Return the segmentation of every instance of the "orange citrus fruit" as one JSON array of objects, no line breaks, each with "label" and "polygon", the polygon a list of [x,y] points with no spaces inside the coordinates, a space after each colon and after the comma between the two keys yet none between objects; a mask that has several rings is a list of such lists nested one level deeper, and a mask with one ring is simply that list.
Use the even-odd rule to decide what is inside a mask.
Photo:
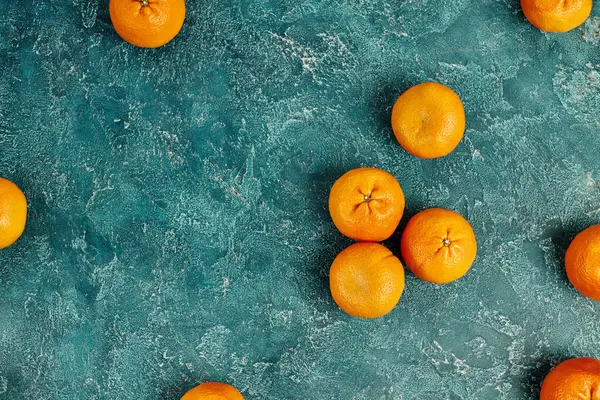
[{"label": "orange citrus fruit", "polygon": [[439,83],[427,82],[412,87],[400,96],[393,107],[391,120],[393,132],[401,146],[409,153],[421,158],[437,158],[447,155],[457,147],[464,134],[466,123],[464,107],[458,95],[451,89]]},{"label": "orange citrus fruit", "polygon": [[0,178],[0,249],[6,248],[15,242],[21,235],[25,228],[27,213],[27,203],[24,193],[13,183],[5,178]]},{"label": "orange citrus fruit", "polygon": [[352,316],[363,318],[375,318],[380,317],[390,312],[398,302],[404,289],[404,271],[400,260],[396,257],[385,247],[376,243],[356,243],[343,250],[334,260],[330,269],[330,289],[334,300],[341,309]]},{"label": "orange citrus fruit", "polygon": [[461,215],[453,211],[436,208],[432,208],[418,213],[410,219],[401,237],[401,253],[405,263],[415,276],[426,281],[439,284],[449,283],[465,275],[471,267],[476,256],[477,247],[476,240],[472,227]]},{"label": "orange citrus fruit", "polygon": [[186,12],[184,0],[110,0],[109,8],[111,20],[118,35],[126,41],[138,47],[151,48],[160,47],[173,39],[179,32],[183,25]]},{"label": "orange citrus fruit", "polygon": [[600,225],[596,225],[586,229],[577,235],[570,245],[566,253],[565,260],[566,270],[568,278],[573,285],[579,292],[585,296],[595,300],[600,301]]},{"label": "orange citrus fruit", "polygon": [[230,385],[224,383],[214,382],[206,382],[188,391],[180,400],[244,400],[244,399],[240,392]]},{"label": "orange citrus fruit", "polygon": [[371,241],[375,242],[387,239],[394,233],[403,215],[405,203],[404,194],[397,180],[388,172],[374,168],[358,168],[347,172],[334,183],[329,196],[329,211],[335,225],[342,234],[359,241]]},{"label": "orange citrus fruit", "polygon": [[539,400],[600,400],[600,361],[592,358],[574,358],[561,363],[547,375],[543,382]]},{"label": "orange citrus fruit", "polygon": [[524,14],[531,24],[540,29],[549,32],[564,32],[569,31],[577,27],[586,21],[590,14],[592,9],[592,0],[521,0],[521,6]]}]

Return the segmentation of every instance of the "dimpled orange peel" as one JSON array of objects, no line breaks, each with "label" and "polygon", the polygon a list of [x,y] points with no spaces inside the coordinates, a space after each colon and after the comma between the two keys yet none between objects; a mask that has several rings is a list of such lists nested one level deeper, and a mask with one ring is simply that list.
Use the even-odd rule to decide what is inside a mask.
[{"label": "dimpled orange peel", "polygon": [[397,180],[388,172],[375,168],[358,168],[347,172],[335,182],[330,192],[329,201],[329,210],[334,224],[342,234],[358,241],[368,241],[377,242],[389,238],[395,231],[403,215],[405,204],[404,194]]}]

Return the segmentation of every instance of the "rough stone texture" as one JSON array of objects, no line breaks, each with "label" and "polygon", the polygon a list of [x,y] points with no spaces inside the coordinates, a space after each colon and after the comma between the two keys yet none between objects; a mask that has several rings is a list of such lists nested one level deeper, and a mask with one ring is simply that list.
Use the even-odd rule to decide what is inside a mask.
[{"label": "rough stone texture", "polygon": [[[121,40],[111,28],[107,0],[2,0],[0,31],[0,174],[22,186],[31,204],[25,236],[0,254],[0,399],[178,399],[187,389],[205,380],[229,381],[249,399],[537,399],[542,378],[558,361],[575,356],[600,356],[600,304],[583,298],[569,285],[563,267],[563,253],[576,232],[600,221],[600,58],[597,15],[581,28],[565,34],[544,34],[525,22],[517,0],[189,0],[187,22],[176,40],[157,50],[136,49]],[[474,267],[465,278],[440,288],[407,275],[406,292],[395,310],[380,320],[364,321],[343,314],[332,301],[327,286],[327,271],[334,256],[351,242],[335,231],[327,212],[327,194],[336,177],[357,166],[377,166],[396,175],[407,195],[407,217],[432,205],[456,210],[471,220],[481,247]],[[456,151],[444,159],[425,161],[407,155],[392,137],[388,119],[395,98],[413,84],[432,79],[451,86],[461,95],[467,110],[468,132]],[[387,244],[398,254],[398,234]]]}]

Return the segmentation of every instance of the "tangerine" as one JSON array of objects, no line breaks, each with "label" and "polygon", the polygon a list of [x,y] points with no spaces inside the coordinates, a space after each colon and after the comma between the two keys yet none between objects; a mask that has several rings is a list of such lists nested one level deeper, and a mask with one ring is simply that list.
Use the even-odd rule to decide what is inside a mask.
[{"label": "tangerine", "polygon": [[27,215],[27,201],[25,196],[18,186],[6,179],[0,177],[0,249],[6,248],[14,243],[22,234],[25,228]]},{"label": "tangerine", "polygon": [[567,32],[577,27],[585,22],[591,13],[592,7],[592,0],[521,0],[521,5],[524,15],[530,23],[539,29],[549,32]]},{"label": "tangerine", "polygon": [[335,225],[342,234],[358,241],[368,241],[377,242],[389,238],[395,231],[403,215],[405,203],[404,195],[399,183],[392,175],[385,171],[374,168],[358,168],[347,172],[334,183],[329,196],[329,211]]},{"label": "tangerine", "polygon": [[439,83],[427,82],[412,87],[400,96],[393,107],[391,121],[393,131],[400,145],[409,153],[420,158],[436,158],[445,156],[455,149],[464,135],[466,120],[464,108],[459,96],[450,88]]},{"label": "tangerine", "polygon": [[465,275],[471,267],[476,256],[477,247],[475,235],[471,226],[461,215],[453,211],[435,208],[422,211],[410,219],[401,237],[401,253],[405,263],[415,276],[426,281],[438,284],[443,284],[451,282]]},{"label": "tangerine", "polygon": [[390,250],[378,243],[355,243],[344,250],[335,258],[330,269],[330,289],[334,300],[341,309],[352,316],[363,318],[377,318],[389,313],[397,304],[402,294],[404,287],[404,271],[400,260],[392,254]]},{"label": "tangerine", "polygon": [[244,399],[240,392],[232,386],[224,383],[216,382],[206,382],[192,389],[185,393],[181,400],[244,400]]},{"label": "tangerine", "polygon": [[154,48],[162,46],[172,40],[180,31],[184,22],[186,11],[184,0],[110,0],[109,8],[111,20],[118,35],[126,41],[136,46],[146,48]]},{"label": "tangerine", "polygon": [[571,359],[564,361],[554,368],[546,377],[543,382],[539,400],[600,400],[600,361],[589,357]]},{"label": "tangerine", "polygon": [[569,280],[580,293],[589,298],[600,301],[600,225],[596,225],[586,229],[577,235],[571,243],[566,252],[565,261],[567,275]]}]

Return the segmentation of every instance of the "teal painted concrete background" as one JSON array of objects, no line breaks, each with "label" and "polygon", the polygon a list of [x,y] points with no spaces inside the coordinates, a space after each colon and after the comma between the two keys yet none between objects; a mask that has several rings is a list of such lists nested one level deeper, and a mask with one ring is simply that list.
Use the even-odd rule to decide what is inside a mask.
[{"label": "teal painted concrete background", "polygon": [[[516,0],[191,0],[181,35],[157,51],[133,48],[113,33],[106,0],[0,0],[0,175],[15,181],[30,199],[28,227],[20,241],[0,253],[0,399],[145,399],[178,400],[186,390],[205,380],[225,381],[238,387],[248,399],[469,399],[537,399],[542,378],[558,361],[575,356],[600,356],[600,303],[582,298],[567,281],[562,257],[575,232],[600,221],[600,20],[599,2],[585,26],[565,34],[544,34],[527,23]],[[445,286],[430,285],[407,273],[406,291],[395,311],[372,322],[349,317],[335,306],[328,290],[328,268],[335,255],[350,243],[334,229],[326,209],[329,187],[345,170],[368,165],[388,170],[400,181],[407,198],[406,218],[434,205],[459,211],[472,223],[480,244],[477,262],[463,279]],[[388,120],[394,100],[410,86],[431,79],[456,89],[465,103],[468,125],[464,140],[450,156],[438,160],[420,161],[404,152],[393,137]],[[399,233],[386,244],[398,255]]]}]

